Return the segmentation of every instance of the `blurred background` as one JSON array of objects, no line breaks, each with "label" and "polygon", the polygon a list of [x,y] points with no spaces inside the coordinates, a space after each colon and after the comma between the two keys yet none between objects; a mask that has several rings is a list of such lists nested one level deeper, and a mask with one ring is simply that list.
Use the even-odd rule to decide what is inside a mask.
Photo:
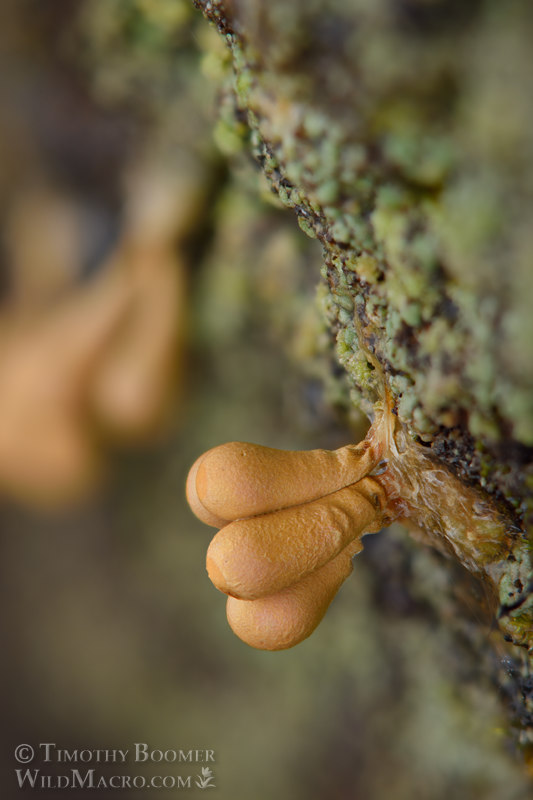
[{"label": "blurred background", "polygon": [[[365,421],[347,408],[315,294],[322,254],[276,201],[224,118],[224,101],[212,78],[225,68],[226,54],[217,36],[187,0],[8,0],[2,7],[0,91],[0,495],[2,679],[2,797],[31,794],[17,787],[13,751],[18,743],[53,742],[64,748],[130,748],[138,741],[160,750],[214,749],[212,794],[222,798],[438,799],[448,797],[516,800],[530,796],[527,780],[506,739],[506,720],[483,684],[483,669],[463,658],[457,638],[441,626],[423,598],[412,598],[398,576],[420,575],[437,555],[410,545],[401,529],[366,541],[353,573],[313,636],[290,652],[255,652],[237,639],[226,624],[224,598],[209,584],[203,563],[212,532],[194,518],[184,500],[184,480],[197,455],[223,441],[242,440],[288,449],[335,448],[365,436]],[[146,774],[196,774],[200,769],[147,766]],[[104,766],[102,773],[143,773],[143,764],[127,770]]]}]

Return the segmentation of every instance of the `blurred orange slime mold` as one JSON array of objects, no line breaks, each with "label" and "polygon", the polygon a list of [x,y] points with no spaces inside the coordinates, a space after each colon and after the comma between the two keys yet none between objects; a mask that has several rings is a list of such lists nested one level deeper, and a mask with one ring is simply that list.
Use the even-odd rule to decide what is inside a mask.
[{"label": "blurred orange slime mold", "polygon": [[[108,441],[137,442],[160,432],[169,418],[180,375],[184,335],[185,267],[179,247],[190,212],[182,208],[184,187],[179,180],[164,180],[149,166],[136,176],[136,184],[128,191],[126,220],[120,241],[112,254],[91,280],[75,283],[79,245],[73,203],[49,190],[24,193],[13,212],[7,243],[15,282],[12,291],[0,314],[0,491],[16,500],[40,508],[55,508],[75,502],[93,488],[102,472]],[[37,228],[37,244],[28,245],[27,237]],[[59,248],[56,239],[67,245]]]},{"label": "blurred orange slime mold", "polygon": [[0,488],[17,499],[41,506],[55,506],[79,496],[98,474],[99,455],[86,424],[85,399],[89,380],[128,302],[128,293],[121,277],[105,275],[105,280],[95,281],[83,291],[73,293],[56,305],[51,313],[42,313],[35,318],[5,316],[0,326]]}]

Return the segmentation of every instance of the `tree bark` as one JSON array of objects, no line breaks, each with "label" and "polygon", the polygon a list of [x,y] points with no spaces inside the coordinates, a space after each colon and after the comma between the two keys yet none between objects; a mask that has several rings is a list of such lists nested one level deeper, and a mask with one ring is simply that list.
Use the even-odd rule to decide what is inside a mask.
[{"label": "tree bark", "polygon": [[[404,565],[396,571],[412,584],[403,591],[420,598],[468,645],[469,659],[477,662],[505,695],[514,718],[513,729],[528,758],[533,758],[533,581],[530,555],[533,541],[533,318],[530,307],[533,296],[533,230],[530,224],[533,201],[533,104],[531,100],[533,8],[517,0],[501,6],[486,0],[473,2],[404,0],[291,2],[249,3],[243,0],[194,0],[230,45],[232,67],[225,79],[222,126],[248,145],[282,202],[296,213],[301,229],[323,245],[322,299],[338,359],[350,381],[348,404],[358,405],[372,418],[387,407],[396,443],[401,435],[408,452],[390,469],[392,490],[405,501],[400,518],[407,518],[416,536],[430,541],[442,555],[427,560],[425,584]],[[377,572],[390,572],[393,550],[376,550],[372,558]],[[488,638],[480,633],[480,617],[497,621],[504,635]],[[476,614],[471,614],[472,597],[478,595]]]}]

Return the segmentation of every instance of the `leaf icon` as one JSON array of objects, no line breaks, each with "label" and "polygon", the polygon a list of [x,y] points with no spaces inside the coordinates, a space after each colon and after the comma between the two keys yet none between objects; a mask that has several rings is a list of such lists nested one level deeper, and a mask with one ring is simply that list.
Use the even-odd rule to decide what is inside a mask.
[{"label": "leaf icon", "polygon": [[201,767],[201,773],[203,774],[197,776],[198,780],[195,781],[196,786],[201,789],[208,788],[215,788],[214,779],[211,769],[207,767]]}]

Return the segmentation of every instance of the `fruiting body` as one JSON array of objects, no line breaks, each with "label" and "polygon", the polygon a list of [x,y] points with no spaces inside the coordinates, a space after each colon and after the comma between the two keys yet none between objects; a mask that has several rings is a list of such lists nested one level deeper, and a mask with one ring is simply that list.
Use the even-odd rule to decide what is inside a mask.
[{"label": "fruiting body", "polygon": [[127,283],[119,275],[105,275],[67,298],[54,309],[54,313],[41,315],[36,319],[4,319],[2,344],[0,350],[0,489],[19,499],[42,506],[52,506],[77,499],[92,483],[98,473],[99,454],[87,427],[85,402],[88,386],[96,364],[107,346],[127,306],[129,295]]},{"label": "fruiting body", "polygon": [[224,593],[243,599],[253,599],[270,595],[297,582],[335,557],[363,531],[377,530],[376,524],[384,499],[383,489],[373,479],[367,478],[355,484],[316,500],[274,512],[235,521],[224,527],[212,540],[207,557],[208,573],[213,583]]},{"label": "fruiting body", "polygon": [[[232,442],[214,448],[201,456],[192,468],[187,485],[187,496],[189,503],[202,506],[206,513],[206,519],[199,515],[202,520],[217,527],[222,527],[217,523],[270,512],[312,501],[357,482],[368,473],[379,459],[376,449],[367,442],[360,445],[349,445],[336,450],[284,451],[243,442]],[[209,514],[216,521],[208,522]],[[194,483],[191,477],[194,469]]]},{"label": "fruiting body", "polygon": [[360,541],[356,540],[330,561],[298,582],[275,594],[254,601],[240,600],[230,596],[227,601],[227,617],[232,630],[244,641],[255,648],[267,650],[280,650],[289,648],[299,643],[310,635],[321,621],[334,597],[342,584],[352,571],[352,557],[363,549]]},{"label": "fruiting body", "polygon": [[91,393],[91,409],[104,427],[119,438],[139,439],[156,430],[164,417],[175,380],[182,324],[183,289],[181,285],[182,264],[168,248],[150,250],[140,248],[139,252],[124,252],[125,263],[111,264],[110,269],[125,267],[131,284],[132,300],[115,338],[105,355],[95,375]]}]

